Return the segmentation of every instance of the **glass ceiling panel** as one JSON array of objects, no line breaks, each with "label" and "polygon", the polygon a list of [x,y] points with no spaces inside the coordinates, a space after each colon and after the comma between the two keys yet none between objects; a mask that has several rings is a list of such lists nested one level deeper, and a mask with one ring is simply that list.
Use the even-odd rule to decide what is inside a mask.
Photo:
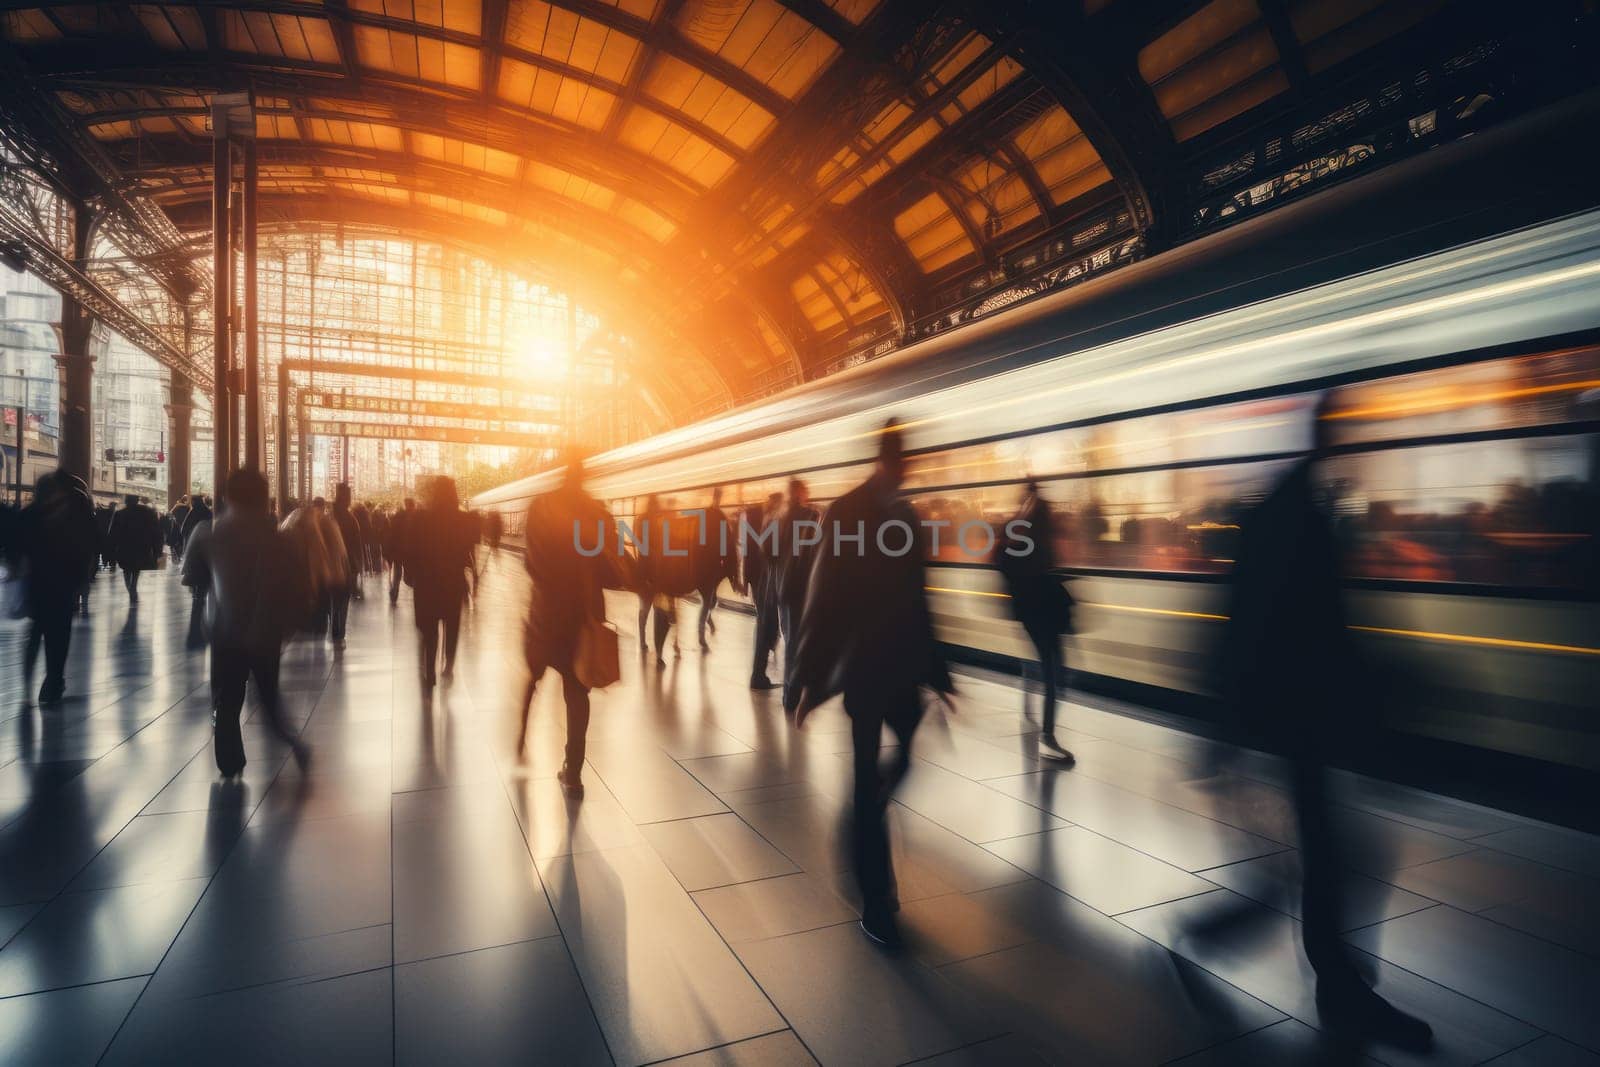
[{"label": "glass ceiling panel", "polygon": [[744,70],[749,75],[789,99],[797,98],[840,53],[838,44],[799,15],[774,0],[687,0],[676,16],[675,25],[687,39]]},{"label": "glass ceiling panel", "polygon": [[641,50],[640,42],[633,37],[569,10],[551,5],[541,0],[513,0],[508,9],[504,39],[507,45],[601,77],[617,85],[626,81]]},{"label": "glass ceiling panel", "polygon": [[358,24],[353,29],[358,60],[362,66],[385,73],[470,90],[478,89],[481,76],[481,54],[479,49],[470,46],[392,30]]},{"label": "glass ceiling panel", "polygon": [[657,58],[644,85],[645,94],[677,111],[681,112],[743,148],[750,148],[773,127],[774,116],[742,94],[700,70],[676,58],[664,55]]},{"label": "glass ceiling panel", "polygon": [[198,51],[206,46],[204,29],[197,11],[190,7],[169,7],[152,4],[133,5],[135,13],[153,42],[162,48],[177,51]]},{"label": "glass ceiling panel", "polygon": [[701,138],[663,116],[634,106],[623,124],[620,139],[622,143],[663,163],[702,187],[713,187],[733,165],[733,158]]},{"label": "glass ceiling panel", "polygon": [[301,16],[254,11],[224,10],[221,14],[224,48],[228,50],[332,65],[341,61],[332,28],[327,20],[319,17]]},{"label": "glass ceiling panel", "polygon": [[569,125],[598,131],[604,127],[616,102],[614,94],[512,58],[502,59],[497,94],[501,99],[520,108],[553,118]]},{"label": "glass ceiling panel", "polygon": [[349,7],[354,10],[373,13],[420,23],[424,25],[475,35],[481,34],[481,5],[479,0],[347,0]]}]

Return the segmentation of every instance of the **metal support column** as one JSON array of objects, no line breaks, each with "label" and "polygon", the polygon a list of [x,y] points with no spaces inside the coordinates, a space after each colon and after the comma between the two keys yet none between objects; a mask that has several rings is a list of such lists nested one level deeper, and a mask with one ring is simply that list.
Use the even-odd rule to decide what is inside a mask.
[{"label": "metal support column", "polygon": [[258,236],[256,143],[253,137],[244,138],[243,229],[243,261],[244,275],[243,312],[245,389],[244,404],[245,446],[243,466],[260,472],[262,465],[263,428],[261,416],[261,385],[259,375],[259,351],[257,261]]},{"label": "metal support column", "polygon": [[289,472],[289,403],[290,391],[288,369],[281,356],[277,374],[277,413],[276,448],[277,454],[276,471],[277,499],[281,514],[287,514],[283,510],[290,497]]},{"label": "metal support column", "polygon": [[168,478],[167,495],[169,509],[177,504],[180,498],[189,494],[191,487],[190,463],[191,423],[193,386],[188,377],[174,370],[171,374],[167,411],[170,421],[167,467]]},{"label": "metal support column", "polygon": [[[60,323],[58,329],[61,349],[56,357],[61,373],[61,396],[59,457],[61,469],[82,479],[93,492],[92,458],[94,453],[93,410],[93,359],[88,350],[94,319],[86,307],[66,291],[62,291]],[[72,213],[72,254],[75,267],[88,274],[93,216],[85,207],[77,206]]]},{"label": "metal support column", "polygon": [[231,370],[231,293],[233,276],[230,240],[231,147],[228,103],[220,95],[212,101],[213,141],[213,308],[214,384],[212,415],[214,431],[213,492],[220,501],[232,464],[236,436],[232,422]]}]

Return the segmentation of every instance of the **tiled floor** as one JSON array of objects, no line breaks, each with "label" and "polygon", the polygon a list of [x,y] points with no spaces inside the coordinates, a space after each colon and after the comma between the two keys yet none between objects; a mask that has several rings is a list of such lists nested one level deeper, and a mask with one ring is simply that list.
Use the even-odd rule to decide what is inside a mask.
[{"label": "tiled floor", "polygon": [[[90,616],[76,625],[67,704],[43,713],[22,703],[19,623],[0,623],[0,1063],[620,1063],[624,1064],[1313,1063],[1352,1056],[1323,1033],[1296,936],[1298,853],[1276,766],[1092,699],[1072,704],[1061,735],[1081,757],[1071,772],[1039,765],[1015,687],[992,677],[963,676],[960,714],[929,718],[892,819],[907,951],[885,956],[854,927],[853,880],[837,839],[849,772],[847,723],[833,706],[796,734],[771,695],[747,691],[749,622],[724,612],[711,655],[688,650],[661,673],[628,656],[623,684],[596,696],[584,800],[567,802],[555,780],[564,732],[557,685],[541,688],[525,760],[512,754],[523,582],[513,559],[493,560],[466,626],[456,681],[428,701],[418,692],[408,598],[392,611],[371,579],[342,658],[305,643],[288,651],[284,675],[292,713],[316,755],[304,773],[258,723],[245,731],[251,762],[241,782],[218,783],[211,759],[204,651],[193,646],[188,602],[170,571],[146,576],[143,603],[131,610],[114,576],[97,579]],[[1353,845],[1348,936],[1389,998],[1433,1022],[1438,1048],[1421,1059],[1376,1046],[1353,1053],[1388,1063],[1600,1064],[1600,841],[1395,785],[1347,778],[1339,820]],[[1201,922],[1227,908],[1254,918],[1249,939],[1201,937]],[[619,600],[611,614],[631,626],[632,606]]]}]

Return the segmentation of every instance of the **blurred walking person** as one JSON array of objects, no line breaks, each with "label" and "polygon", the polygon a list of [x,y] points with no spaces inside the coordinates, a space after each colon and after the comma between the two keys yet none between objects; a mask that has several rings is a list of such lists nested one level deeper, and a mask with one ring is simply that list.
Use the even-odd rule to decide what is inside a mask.
[{"label": "blurred walking person", "polygon": [[562,486],[531,501],[525,527],[525,564],[533,586],[525,632],[525,652],[530,675],[523,697],[521,727],[517,744],[518,755],[525,754],[529,717],[537,685],[551,668],[560,675],[567,719],[563,766],[557,776],[568,797],[583,796],[582,772],[590,714],[589,688],[581,674],[584,634],[605,628],[604,588],[619,588],[624,584],[616,553],[616,531],[613,517],[583,489],[581,457],[572,453]]},{"label": "blurred walking person", "polygon": [[183,551],[187,552],[187,544],[195,529],[203,523],[209,522],[214,518],[210,500],[202,495],[194,495],[190,500],[188,510],[180,527],[179,538],[184,547]]},{"label": "blurred walking person", "polygon": [[45,658],[45,676],[37,698],[41,705],[58,704],[65,695],[65,667],[69,651],[74,607],[96,569],[99,541],[93,508],[88,499],[64,472],[56,471],[39,477],[32,502],[22,510],[18,524],[19,554],[24,575],[23,601],[29,622],[24,657],[24,691],[31,690],[35,663],[42,644]]},{"label": "blurred walking person", "polygon": [[312,608],[308,631],[318,639],[327,635],[335,597],[341,594],[348,596],[348,558],[340,532],[327,511],[325,498],[315,497],[311,503],[294,508],[282,522],[280,530],[288,536],[309,583]]},{"label": "blurred walking person", "polygon": [[[995,557],[1015,617],[1032,643],[1042,676],[1043,694],[1039,755],[1045,759],[1068,766],[1074,762],[1073,754],[1061,746],[1055,735],[1058,686],[1064,666],[1060,638],[1071,629],[1072,599],[1056,572],[1055,541],[1050,507],[1040,494],[1036,480],[1028,480],[1018,512],[1004,525]],[[1027,712],[1028,692],[1023,687],[1024,716]]]},{"label": "blurred walking person", "polygon": [[384,580],[385,560],[383,547],[388,538],[389,516],[386,507],[379,506],[372,509],[371,516],[371,538],[368,543],[369,561],[369,569],[379,577],[381,589]]},{"label": "blurred walking person", "polygon": [[353,583],[352,592],[353,598],[359,600],[364,598],[360,576],[374,569],[373,560],[373,531],[371,510],[364,504],[357,504],[350,508],[350,512],[356,523],[359,548],[352,562],[357,577]]},{"label": "blurred walking person", "polygon": [[414,616],[420,639],[421,681],[429,689],[437,682],[442,652],[442,674],[447,681],[453,676],[462,607],[468,595],[468,572],[472,567],[477,533],[471,516],[461,510],[454,480],[440,475],[429,481],[423,506],[412,512],[407,525],[404,556],[405,580],[413,589]]},{"label": "blurred walking person", "polygon": [[415,515],[416,503],[412,497],[405,497],[401,511],[397,511],[388,524],[387,535],[384,545],[384,552],[390,566],[389,598],[391,605],[397,603],[400,588],[404,575],[404,560],[410,522]]},{"label": "blurred walking person", "polygon": [[211,650],[214,756],[219,772],[226,778],[241,773],[247,762],[239,723],[248,680],[253,679],[267,723],[292,749],[303,768],[310,751],[290,727],[283,710],[278,682],[282,648],[308,612],[311,594],[308,577],[289,535],[276,529],[268,509],[268,488],[264,476],[247,468],[230,474],[224,489],[225,514],[196,531],[188,547],[183,568],[183,583],[206,590],[206,614]]},{"label": "blurred walking person", "polygon": [[[659,631],[656,641],[657,658],[660,666],[666,665],[661,652],[668,626],[666,617],[658,603],[657,575],[667,534],[666,530],[668,514],[661,506],[657,495],[651,493],[646,499],[638,519],[638,527],[632,532],[639,545],[637,575],[638,581],[637,628],[639,649],[642,655],[649,647],[651,615],[653,608],[656,614],[656,627]],[[675,604],[671,610],[675,614]]]},{"label": "blurred walking person", "polygon": [[172,558],[175,563],[181,562],[183,551],[183,527],[190,510],[189,497],[184,495],[168,513],[164,528],[165,539]]},{"label": "blurred walking person", "polygon": [[718,604],[721,582],[727,580],[736,587],[738,583],[738,560],[735,540],[736,532],[721,506],[722,488],[717,486],[713,489],[711,503],[705,512],[702,542],[690,547],[694,553],[695,587],[700,596],[701,604],[697,622],[697,634],[701,652],[710,651],[706,636],[708,629],[715,634],[714,610]]},{"label": "blurred walking person", "polygon": [[108,534],[111,557],[122,570],[124,582],[131,603],[138,603],[138,580],[143,571],[156,568],[162,556],[161,520],[154,509],[142,503],[136,494],[127,494],[124,499],[124,506],[113,515]]},{"label": "blurred walking person", "polygon": [[[898,909],[886,816],[888,803],[909,768],[914,733],[922,718],[921,687],[928,686],[950,707],[953,687],[945,662],[937,649],[925,595],[924,550],[917,515],[897,493],[904,473],[903,442],[898,423],[891,419],[882,431],[875,469],[865,482],[834,502],[822,522],[824,537],[812,574],[795,650],[796,726],[800,727],[813,708],[840,691],[852,725],[854,783],[852,803],[851,858],[861,896],[861,928],[870,939],[887,948],[901,943],[894,914]],[[880,766],[880,736],[887,724],[899,741],[887,768]]]},{"label": "blurred walking person", "polygon": [[333,590],[330,599],[330,616],[331,636],[335,649],[342,649],[345,643],[349,606],[352,599],[360,599],[360,576],[364,566],[364,536],[359,522],[351,507],[351,490],[348,483],[340,483],[335,489],[335,500],[330,516],[339,531],[345,554],[346,568],[346,582],[342,588]]},{"label": "blurred walking person", "polygon": [[809,504],[809,491],[805,482],[795,477],[788,484],[787,502],[779,523],[778,550],[773,594],[777,607],[779,631],[783,639],[783,704],[786,710],[793,711],[798,701],[799,693],[794,681],[795,655],[794,650],[812,568],[821,539],[820,512]]},{"label": "blurred walking person", "polygon": [[497,509],[489,509],[484,516],[484,539],[490,554],[498,554],[503,536],[504,524],[503,517]]},{"label": "blurred walking person", "polygon": [[1246,729],[1288,760],[1302,866],[1301,935],[1305,954],[1317,977],[1316,1001],[1325,1025],[1348,1036],[1422,1050],[1432,1045],[1429,1025],[1396,1009],[1372,990],[1343,938],[1345,859],[1334,828],[1326,767],[1330,757],[1341,745],[1361,746],[1368,740],[1360,721],[1376,696],[1360,683],[1344,617],[1339,554],[1332,522],[1318,498],[1317,473],[1329,445],[1325,397],[1313,417],[1311,450],[1244,519],[1222,656],[1224,691]]},{"label": "blurred walking person", "polygon": [[782,493],[769,494],[764,505],[754,505],[747,512],[739,539],[744,561],[744,580],[755,609],[755,628],[752,667],[749,687],[754,690],[769,690],[779,687],[767,675],[768,664],[777,643],[779,628],[777,585],[777,526],[783,501]]},{"label": "blurred walking person", "polygon": [[99,554],[99,566],[113,571],[117,566],[111,543],[111,527],[117,511],[115,503],[95,506],[94,512]]}]

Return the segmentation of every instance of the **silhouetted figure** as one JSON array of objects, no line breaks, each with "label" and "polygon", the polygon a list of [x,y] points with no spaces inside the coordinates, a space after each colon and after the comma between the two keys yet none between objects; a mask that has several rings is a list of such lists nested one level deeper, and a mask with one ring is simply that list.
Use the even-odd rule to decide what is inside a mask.
[{"label": "silhouetted figure", "polygon": [[346,580],[343,587],[331,590],[330,603],[331,636],[336,649],[342,649],[345,643],[349,606],[351,600],[359,595],[361,570],[365,567],[364,558],[365,552],[363,534],[359,523],[351,508],[351,488],[346,482],[336,486],[335,500],[330,516],[338,529],[346,557]]},{"label": "silhouetted figure", "polygon": [[[769,690],[779,687],[767,677],[768,663],[776,645],[779,632],[776,525],[780,520],[783,494],[774,493],[769,495],[764,505],[753,506],[745,516],[750,532],[741,531],[741,549],[743,553],[745,583],[755,608],[755,629],[750,689]],[[768,534],[769,523],[774,531]]]},{"label": "silhouetted figure", "polygon": [[124,506],[114,514],[108,534],[111,557],[122,570],[125,585],[131,603],[138,603],[137,589],[140,573],[157,567],[162,553],[161,521],[154,509],[142,503],[136,494],[127,494],[124,500]]},{"label": "silhouetted figure", "polygon": [[696,553],[694,565],[695,583],[701,602],[697,623],[698,642],[702,652],[709,651],[706,635],[708,629],[715,633],[715,623],[712,614],[718,603],[720,586],[724,579],[737,586],[738,578],[738,562],[735,530],[721,507],[722,489],[716,486],[713,491],[711,503],[705,513],[703,542],[692,547]]},{"label": "silhouetted figure", "polygon": [[[350,508],[350,512],[356,523],[358,551],[353,566],[354,573],[359,576],[375,569],[374,559],[372,518],[370,509],[364,504],[357,504]],[[358,600],[363,598],[362,586],[358,576],[352,583],[352,597]],[[347,536],[347,549],[351,546]]]},{"label": "silhouetted figure", "polygon": [[[1039,742],[1041,757],[1067,765],[1075,761],[1072,753],[1063,748],[1055,737],[1057,689],[1062,668],[1061,635],[1070,631],[1072,601],[1055,569],[1054,534],[1049,504],[1040,496],[1037,482],[1028,480],[1018,512],[1005,525],[994,559],[1004,581],[1012,611],[1033,645],[1043,680],[1043,701]],[[1026,715],[1027,692],[1024,688],[1024,711]]]},{"label": "silhouetted figure", "polygon": [[416,503],[412,497],[405,497],[402,508],[390,519],[384,549],[391,568],[389,599],[391,604],[395,604],[398,599],[400,586],[404,577],[404,558],[407,553],[407,545],[410,522],[415,515]]},{"label": "silhouetted figure", "polygon": [[115,569],[116,565],[111,539],[111,528],[117,510],[114,503],[95,506],[94,513],[99,558],[99,565],[107,569]]},{"label": "silhouetted figure", "polygon": [[529,505],[525,528],[525,563],[532,585],[525,635],[525,651],[530,675],[523,698],[521,728],[516,749],[520,755],[525,751],[529,715],[537,686],[546,671],[553,668],[560,675],[567,719],[564,761],[558,777],[568,796],[583,795],[582,773],[590,711],[589,690],[579,678],[576,669],[579,633],[586,623],[605,620],[604,589],[622,587],[622,575],[617,563],[614,518],[582,489],[582,459],[574,453],[569,461],[564,482],[559,488],[535,498]]},{"label": "silhouetted figure", "polygon": [[[384,548],[389,536],[390,517],[387,508],[379,506],[371,510],[371,535],[368,544],[370,568],[375,574],[382,576],[386,565],[386,557]],[[380,576],[380,587],[383,582]]]},{"label": "silhouetted figure", "polygon": [[283,521],[279,529],[288,535],[309,581],[314,608],[309,627],[311,634],[320,639],[328,633],[330,619],[337,598],[348,595],[348,559],[342,536],[328,511],[324,497],[315,497],[310,504],[296,507]]},{"label": "silhouetted figure", "polygon": [[202,495],[196,495],[191,497],[188,511],[180,528],[180,537],[187,552],[187,544],[196,527],[203,522],[209,522],[213,517],[210,499]]},{"label": "silhouetted figure", "polygon": [[45,656],[45,676],[37,697],[41,705],[60,703],[65,691],[65,667],[70,643],[73,609],[96,568],[98,540],[93,509],[88,497],[63,471],[42,475],[35,486],[33,501],[23,509],[19,521],[18,539],[25,584],[24,599],[29,625],[24,658],[24,690],[31,690],[34,665],[42,643]]},{"label": "silhouetted figure", "polygon": [[[656,649],[658,665],[664,667],[663,646],[669,623],[665,613],[657,604],[658,571],[661,561],[662,542],[666,535],[667,512],[662,508],[657,495],[649,494],[638,518],[638,529],[633,531],[639,546],[637,576],[639,581],[637,615],[637,627],[639,647],[641,654],[648,649],[652,609],[655,609]],[[675,615],[675,604],[670,609]]]},{"label": "silhouetted figure", "polygon": [[498,554],[503,537],[504,523],[503,517],[498,510],[490,509],[484,516],[483,532],[485,541],[491,554]]},{"label": "silhouetted figure", "polygon": [[403,560],[406,581],[413,589],[415,621],[420,637],[421,680],[425,688],[434,686],[438,676],[442,632],[443,677],[452,678],[459,635],[461,609],[468,593],[468,572],[472,568],[477,529],[470,515],[460,509],[455,482],[441,475],[430,480],[423,506],[409,516]]},{"label": "silhouetted figure", "polygon": [[[882,432],[876,468],[866,481],[833,503],[823,520],[824,539],[813,570],[795,648],[796,725],[800,727],[811,710],[836,693],[843,692],[845,712],[851,717],[854,764],[851,852],[862,900],[862,929],[874,942],[891,947],[900,943],[894,915],[897,907],[886,816],[887,806],[910,765],[913,736],[922,716],[920,687],[929,685],[948,703],[953,688],[947,667],[936,646],[925,594],[924,548],[916,513],[897,493],[904,470],[902,435],[893,419]],[[886,723],[899,740],[888,769],[879,766],[880,735]]]},{"label": "silhouetted figure", "polygon": [[311,597],[307,574],[288,535],[277,530],[268,511],[267,482],[258,472],[246,469],[231,473],[224,488],[225,514],[193,532],[183,567],[183,583],[207,590],[206,613],[211,649],[214,749],[216,764],[224,778],[239,774],[247,763],[239,724],[248,680],[253,677],[261,706],[272,729],[292,747],[303,767],[310,751],[289,727],[280,701],[279,674],[282,646],[305,617]]},{"label": "silhouetted figure", "polygon": [[1342,939],[1344,865],[1331,815],[1326,768],[1330,753],[1359,733],[1362,711],[1374,698],[1358,681],[1343,610],[1340,563],[1331,519],[1318,502],[1315,475],[1327,447],[1324,401],[1313,420],[1313,451],[1290,470],[1269,496],[1244,518],[1223,653],[1224,687],[1244,726],[1289,760],[1302,866],[1302,937],[1306,956],[1317,976],[1317,1003],[1324,1022],[1349,1036],[1423,1049],[1432,1042],[1428,1024],[1402,1013],[1371,990]]},{"label": "silhouetted figure", "polygon": [[778,525],[777,559],[773,594],[777,605],[779,629],[784,642],[782,701],[785,709],[793,711],[800,697],[794,682],[795,655],[794,650],[812,568],[821,539],[820,512],[809,504],[809,489],[803,481],[797,478],[788,483],[787,501]]},{"label": "silhouetted figure", "polygon": [[164,522],[164,537],[174,563],[181,562],[184,544],[183,537],[183,527],[190,511],[189,496],[183,496],[169,512]]}]

